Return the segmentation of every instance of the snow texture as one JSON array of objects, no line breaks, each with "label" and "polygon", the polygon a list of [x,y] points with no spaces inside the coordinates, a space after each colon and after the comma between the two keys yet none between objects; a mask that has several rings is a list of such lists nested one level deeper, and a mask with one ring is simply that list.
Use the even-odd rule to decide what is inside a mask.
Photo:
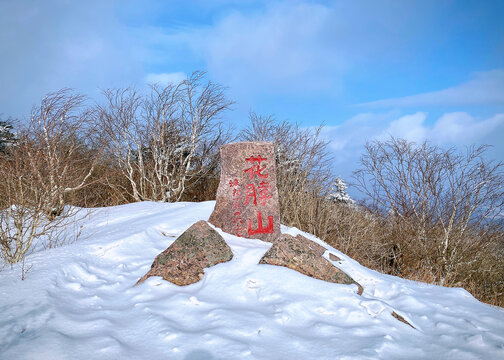
[{"label": "snow texture", "polygon": [[[135,288],[134,283],[148,271],[155,256],[168,247],[181,233],[198,220],[207,220],[215,203],[162,203],[144,202],[94,210],[85,221],[81,238],[73,244],[58,248],[37,251],[27,257],[25,267],[32,266],[23,282],[20,278],[20,267],[5,268],[0,273],[0,359],[183,359],[187,360],[244,359],[504,359],[504,309],[482,304],[463,289],[446,288],[405,280],[371,271],[309,234],[301,234],[326,247],[325,258],[332,252],[342,260],[335,263],[365,288],[363,295],[359,297],[356,285],[339,285],[310,278],[287,268],[257,264],[271,244],[258,240],[241,238],[221,233],[235,255],[232,260],[205,270],[205,277],[197,283],[182,288],[154,276]],[[394,311],[405,318],[415,329],[397,320],[390,314]],[[281,227],[283,232],[295,235],[302,232],[294,228]]]}]

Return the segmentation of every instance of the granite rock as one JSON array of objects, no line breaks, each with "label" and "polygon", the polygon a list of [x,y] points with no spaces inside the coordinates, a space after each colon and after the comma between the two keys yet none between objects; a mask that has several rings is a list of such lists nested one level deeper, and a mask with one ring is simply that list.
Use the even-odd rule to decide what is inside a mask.
[{"label": "granite rock", "polygon": [[215,208],[208,221],[226,232],[240,237],[261,239],[267,241],[271,241],[280,235],[280,210],[277,186],[274,144],[269,142],[243,142],[224,145],[220,147],[221,174],[219,186],[217,192]]},{"label": "granite rock", "polygon": [[195,283],[202,279],[204,275],[204,269],[220,263],[230,261],[234,255],[231,250],[220,234],[211,227],[204,221],[199,221],[191,226],[181,235],[165,250],[156,257],[150,269],[137,283],[141,283],[151,276],[160,276],[164,279],[177,285],[183,286]]},{"label": "granite rock", "polygon": [[283,266],[299,272],[303,274],[321,280],[341,284],[356,284],[358,288],[358,293],[362,294],[362,287],[342,270],[336,267],[329,261],[323,257],[320,248],[326,249],[304,237],[294,237],[288,234],[284,234],[273,241],[273,244],[261,259],[259,263],[272,265]]}]

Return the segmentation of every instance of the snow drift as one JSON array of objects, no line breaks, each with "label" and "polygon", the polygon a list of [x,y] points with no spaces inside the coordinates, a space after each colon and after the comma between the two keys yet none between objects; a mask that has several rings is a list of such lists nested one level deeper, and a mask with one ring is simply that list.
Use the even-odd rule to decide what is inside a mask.
[{"label": "snow drift", "polygon": [[[188,360],[239,359],[504,359],[504,309],[480,303],[463,289],[446,288],[405,280],[371,271],[319,240],[294,228],[282,227],[282,232],[294,235],[301,233],[328,249],[324,255],[329,260],[329,251],[339,257],[338,266],[364,287],[362,296],[357,295],[356,285],[339,285],[310,278],[287,268],[257,264],[272,243],[221,233],[235,255],[231,261],[206,269],[204,279],[183,288],[153,276],[137,287],[132,286],[148,271],[155,256],[168,247],[181,233],[198,220],[207,220],[215,203],[161,203],[145,202],[93,210],[83,224],[83,235],[76,243],[59,248],[34,252],[26,258],[25,267],[32,266],[23,282],[20,277],[20,267],[4,268],[0,273],[0,359],[184,359]],[[392,311],[404,317],[414,328],[393,318]]]}]

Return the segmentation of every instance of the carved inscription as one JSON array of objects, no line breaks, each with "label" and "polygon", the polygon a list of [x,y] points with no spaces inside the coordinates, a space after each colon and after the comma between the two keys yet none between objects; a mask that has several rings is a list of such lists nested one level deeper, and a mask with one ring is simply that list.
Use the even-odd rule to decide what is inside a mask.
[{"label": "carved inscription", "polygon": [[240,143],[228,144],[221,147],[221,176],[215,208],[209,221],[216,226],[237,236],[259,238],[265,240],[269,240],[280,234],[278,193],[276,185],[276,169],[273,144],[262,142]]}]

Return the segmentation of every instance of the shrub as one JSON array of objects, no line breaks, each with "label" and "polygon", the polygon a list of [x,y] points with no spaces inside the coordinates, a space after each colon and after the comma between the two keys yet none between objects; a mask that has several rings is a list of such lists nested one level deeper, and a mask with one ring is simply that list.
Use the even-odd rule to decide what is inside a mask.
[{"label": "shrub", "polygon": [[504,234],[502,213],[504,209],[504,184],[503,167],[501,163],[493,163],[485,158],[486,147],[468,148],[465,154],[461,154],[452,149],[442,149],[426,142],[419,145],[400,139],[391,138],[387,141],[377,141],[366,144],[366,152],[361,158],[361,168],[354,173],[358,188],[367,196],[367,208],[384,220],[389,231],[389,253],[395,253],[399,273],[404,276],[425,279],[440,285],[473,287],[478,284],[478,293],[481,298],[503,293],[504,287],[501,281],[504,269],[497,253],[502,255]]},{"label": "shrub", "polygon": [[33,108],[30,119],[25,127],[20,127],[15,144],[9,145],[9,151],[0,153],[0,177],[2,181],[0,185],[0,243],[3,261],[11,264],[22,260],[33,244],[35,240],[45,237],[47,241],[44,246],[52,247],[64,243],[64,227],[69,217],[74,215],[74,211],[65,210],[65,205],[72,193],[83,189],[91,183],[90,179],[100,155],[100,151],[91,151],[90,144],[93,121],[93,112],[83,106],[84,97],[73,93],[66,88],[57,92],[47,94],[42,100],[40,106]]},{"label": "shrub", "polygon": [[114,168],[118,170],[128,182],[128,186],[119,189],[136,201],[148,200],[161,201],[180,201],[189,188],[214,171],[218,163],[218,146],[229,140],[229,132],[224,130],[220,117],[232,104],[225,96],[223,87],[210,81],[203,83],[204,73],[195,72],[191,77],[176,84],[170,84],[165,87],[153,85],[149,96],[142,96],[132,89],[105,90],[106,104],[99,107],[103,143],[107,152],[107,157],[114,160]]},{"label": "shrub", "polygon": [[20,142],[22,142],[17,152],[21,152],[27,167],[46,197],[45,211],[48,216],[53,217],[60,215],[66,202],[65,198],[74,192],[82,189],[91,183],[90,179],[99,160],[101,152],[93,143],[96,117],[93,110],[84,106],[85,97],[74,93],[68,89],[63,89],[57,92],[47,94],[42,100],[40,106],[34,107],[27,127],[21,130]]},{"label": "shrub", "polygon": [[44,157],[37,153],[31,143],[21,140],[15,147],[10,149],[9,155],[0,154],[0,172],[2,197],[0,199],[0,257],[6,264],[12,264],[23,260],[26,254],[30,251],[36,240],[45,238],[44,246],[49,247],[59,246],[66,242],[65,228],[68,223],[69,218],[74,216],[75,212],[70,209],[62,209],[56,217],[46,211],[53,206],[53,195],[46,183],[47,179],[40,176],[40,169],[46,166]]}]

